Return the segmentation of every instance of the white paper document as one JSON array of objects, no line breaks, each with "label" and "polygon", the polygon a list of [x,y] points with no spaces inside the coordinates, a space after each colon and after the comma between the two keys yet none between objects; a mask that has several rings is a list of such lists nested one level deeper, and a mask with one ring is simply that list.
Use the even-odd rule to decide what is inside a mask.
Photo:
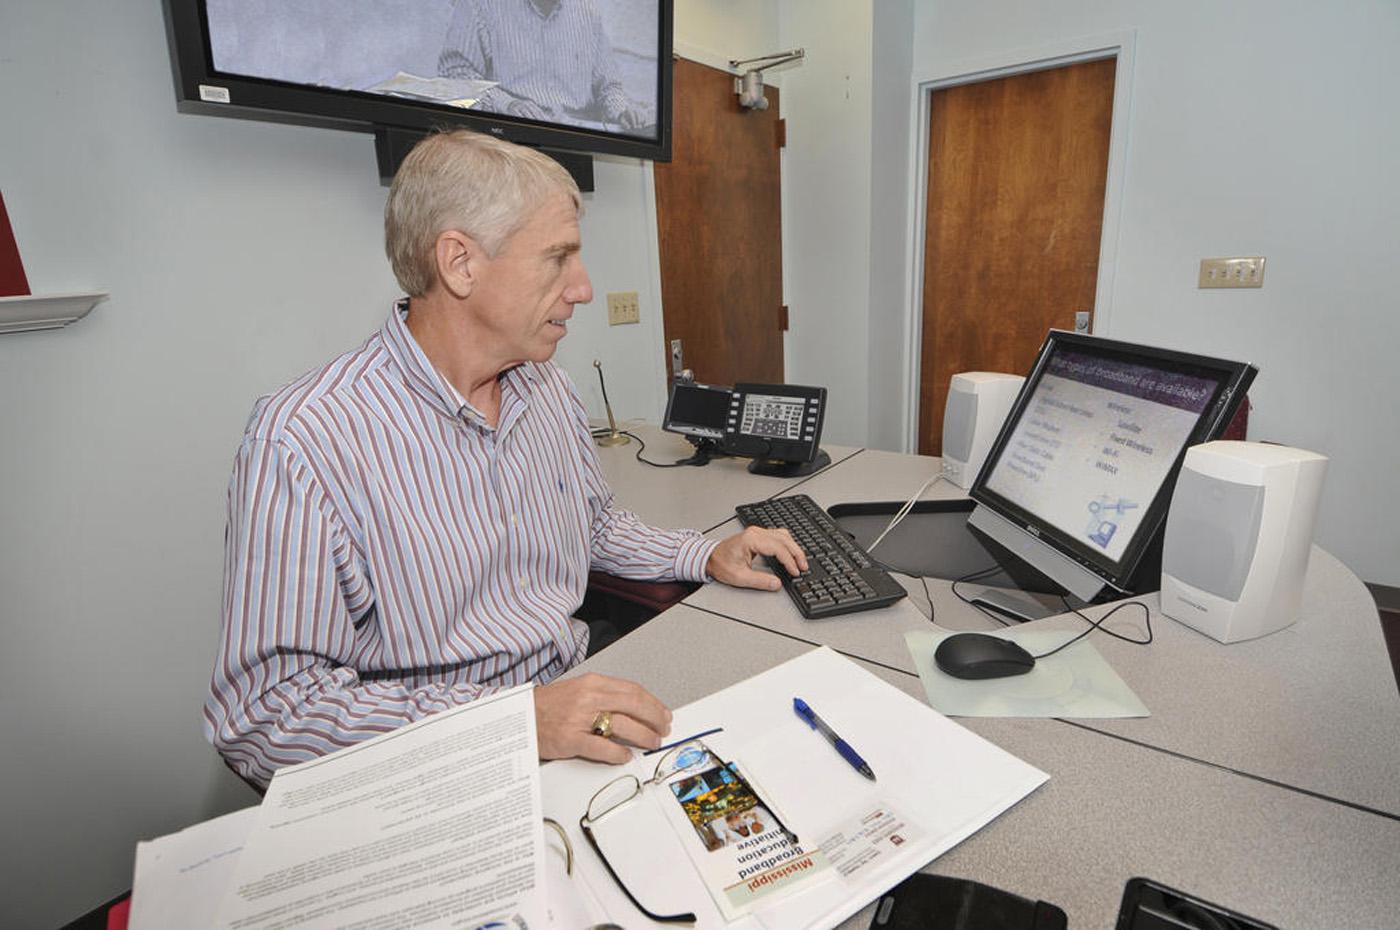
[{"label": "white paper document", "polygon": [[[576,853],[575,880],[586,885],[610,921],[630,929],[651,924],[629,901],[619,881],[648,909],[658,914],[694,913],[700,928],[800,928],[833,926],[1033,792],[1048,777],[830,650],[823,647],[676,711],[669,741],[721,727],[702,741],[724,763],[644,786],[637,797],[593,825],[594,837],[618,878],[614,880],[577,825],[595,792],[626,772],[644,782],[655,774],[661,754],[641,755],[622,769],[575,760],[542,766],[544,812],[566,827]],[[803,697],[872,767],[878,780],[866,780],[792,710],[793,697]],[[733,894],[736,878],[756,883],[761,894]],[[729,767],[752,789],[753,799],[734,791]]]},{"label": "white paper document", "polygon": [[392,77],[369,88],[369,92],[420,99],[463,108],[471,108],[485,92],[497,84],[493,81],[439,77],[423,77],[400,71]]},{"label": "white paper document", "polygon": [[214,924],[219,903],[232,880],[240,851],[258,817],[258,807],[253,806],[190,827],[176,833],[137,844],[131,904],[127,925],[128,930],[167,930],[172,927],[208,927]]},{"label": "white paper document", "polygon": [[521,930],[546,926],[544,856],[533,696],[528,686],[486,697],[320,759],[278,771],[273,779],[220,910],[217,926],[230,930],[373,927],[474,928],[498,925],[501,930]]},{"label": "white paper document", "polygon": [[843,878],[849,879],[899,850],[905,843],[922,838],[923,832],[913,821],[886,807],[876,807],[845,825],[837,832],[823,839],[820,849]]}]

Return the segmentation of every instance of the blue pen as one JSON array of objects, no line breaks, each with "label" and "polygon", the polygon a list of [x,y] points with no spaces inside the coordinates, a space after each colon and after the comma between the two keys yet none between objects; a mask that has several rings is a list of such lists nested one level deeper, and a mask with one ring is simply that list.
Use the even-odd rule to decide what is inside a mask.
[{"label": "blue pen", "polygon": [[847,762],[862,775],[872,781],[877,780],[874,772],[856,751],[818,716],[807,703],[796,696],[793,700],[793,707],[796,714],[811,727],[819,731]]}]

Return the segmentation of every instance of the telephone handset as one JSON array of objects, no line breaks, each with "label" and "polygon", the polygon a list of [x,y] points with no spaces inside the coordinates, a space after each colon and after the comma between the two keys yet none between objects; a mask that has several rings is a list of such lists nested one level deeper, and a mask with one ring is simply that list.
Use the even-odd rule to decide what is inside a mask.
[{"label": "telephone handset", "polygon": [[720,444],[721,450],[732,455],[753,458],[748,470],[754,473],[784,477],[794,477],[809,474],[829,464],[829,456],[819,449],[827,394],[826,388],[795,385],[741,383],[734,386]]}]

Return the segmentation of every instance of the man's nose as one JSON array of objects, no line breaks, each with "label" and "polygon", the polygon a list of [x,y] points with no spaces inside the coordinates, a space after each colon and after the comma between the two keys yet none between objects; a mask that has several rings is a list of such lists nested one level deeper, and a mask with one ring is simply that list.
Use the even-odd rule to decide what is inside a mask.
[{"label": "man's nose", "polygon": [[586,304],[592,301],[593,295],[591,281],[586,269],[580,264],[576,277],[566,290],[564,297],[569,304]]}]

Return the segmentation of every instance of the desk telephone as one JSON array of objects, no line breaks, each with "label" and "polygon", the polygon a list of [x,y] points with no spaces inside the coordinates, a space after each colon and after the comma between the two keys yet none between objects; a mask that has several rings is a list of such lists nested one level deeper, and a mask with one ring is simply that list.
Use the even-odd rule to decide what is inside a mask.
[{"label": "desk telephone", "polygon": [[782,477],[795,477],[809,474],[829,464],[831,458],[819,448],[827,393],[824,387],[749,383],[736,384],[732,389],[679,380],[672,387],[662,429],[686,435],[701,451],[751,458],[749,469],[752,473]]}]

